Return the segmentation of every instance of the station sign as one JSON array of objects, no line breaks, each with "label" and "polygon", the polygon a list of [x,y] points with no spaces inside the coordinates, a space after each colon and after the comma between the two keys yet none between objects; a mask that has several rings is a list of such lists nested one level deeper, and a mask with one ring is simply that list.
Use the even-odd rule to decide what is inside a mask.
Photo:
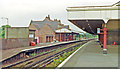
[{"label": "station sign", "polygon": [[97,33],[100,33],[100,28],[97,28]]},{"label": "station sign", "polygon": [[34,34],[29,34],[29,38],[33,38],[34,36]]}]

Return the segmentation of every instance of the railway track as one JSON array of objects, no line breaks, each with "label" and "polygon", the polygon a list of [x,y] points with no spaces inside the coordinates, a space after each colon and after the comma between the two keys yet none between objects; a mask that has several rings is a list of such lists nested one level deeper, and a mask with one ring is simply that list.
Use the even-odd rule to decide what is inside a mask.
[{"label": "railway track", "polygon": [[41,60],[32,64],[26,67],[31,67],[36,68],[34,67],[42,68],[51,63],[52,61],[53,63],[53,60],[58,58],[60,58],[58,57],[66,52],[70,51],[75,47],[79,46],[79,43],[78,45],[71,47],[67,49],[61,51],[50,56],[46,58],[41,61]]},{"label": "railway track", "polygon": [[75,47],[79,46],[87,42],[88,41],[81,41],[83,42],[79,42],[72,44],[68,44],[67,46],[63,46],[59,48],[55,49],[52,50],[46,53],[38,55],[34,57],[21,61],[18,62],[7,66],[2,68],[2,69],[9,68],[18,67],[23,68],[36,67],[42,67],[40,68],[44,67],[52,62],[53,62],[54,59],[58,58],[58,56],[64,54],[64,52],[66,52],[70,51]]}]

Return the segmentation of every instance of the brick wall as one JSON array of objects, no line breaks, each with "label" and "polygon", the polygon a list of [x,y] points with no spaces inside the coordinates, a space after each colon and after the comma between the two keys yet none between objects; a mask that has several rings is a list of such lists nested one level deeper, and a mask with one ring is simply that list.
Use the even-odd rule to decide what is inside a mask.
[{"label": "brick wall", "polygon": [[107,44],[109,45],[114,43],[115,41],[119,46],[120,44],[120,40],[118,38],[120,37],[119,33],[120,35],[120,28],[119,23],[120,19],[112,19],[108,21],[107,26]]},{"label": "brick wall", "polygon": [[108,31],[107,34],[107,44],[110,45],[114,43],[115,42],[118,44],[116,45],[120,45],[120,40],[118,39],[119,37],[120,32],[116,31],[115,31],[111,30],[113,31]]},{"label": "brick wall", "polygon": [[37,28],[31,23],[29,27],[29,29],[36,30],[35,33],[35,37],[38,37],[39,36],[39,32]]},{"label": "brick wall", "polygon": [[46,36],[53,36],[54,39],[55,34],[54,30],[47,24],[46,24],[40,29],[39,33],[40,31],[40,36],[42,39],[43,40],[39,39],[41,40],[41,43],[45,43],[46,41]]},{"label": "brick wall", "polygon": [[2,47],[0,48],[4,49],[8,49],[21,47],[25,47],[29,46],[30,41],[32,41],[32,39],[28,39],[28,38],[23,39],[21,38],[22,39],[18,38],[13,38],[9,39],[0,39],[1,44],[2,42]]}]

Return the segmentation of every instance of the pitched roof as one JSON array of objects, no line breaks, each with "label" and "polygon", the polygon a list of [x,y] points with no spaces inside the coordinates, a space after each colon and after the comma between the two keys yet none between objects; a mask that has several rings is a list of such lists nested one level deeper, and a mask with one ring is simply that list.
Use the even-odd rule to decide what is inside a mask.
[{"label": "pitched roof", "polygon": [[58,28],[59,21],[49,20],[51,19],[47,17],[42,21],[31,21],[31,22],[37,29],[41,29],[46,23],[50,25],[54,31],[55,30]]},{"label": "pitched roof", "polygon": [[50,27],[53,31],[53,29],[50,24],[45,23]]},{"label": "pitched roof", "polygon": [[40,27],[39,24],[34,24],[33,22],[33,24],[39,31]]}]

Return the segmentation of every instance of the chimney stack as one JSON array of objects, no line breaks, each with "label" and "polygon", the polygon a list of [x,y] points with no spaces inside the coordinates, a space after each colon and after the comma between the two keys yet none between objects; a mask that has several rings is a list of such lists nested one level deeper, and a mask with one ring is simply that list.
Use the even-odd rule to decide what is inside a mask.
[{"label": "chimney stack", "polygon": [[50,15],[49,15],[45,17],[47,18],[46,19],[50,20]]},{"label": "chimney stack", "polygon": [[57,19],[54,19],[54,21],[57,21]]}]

